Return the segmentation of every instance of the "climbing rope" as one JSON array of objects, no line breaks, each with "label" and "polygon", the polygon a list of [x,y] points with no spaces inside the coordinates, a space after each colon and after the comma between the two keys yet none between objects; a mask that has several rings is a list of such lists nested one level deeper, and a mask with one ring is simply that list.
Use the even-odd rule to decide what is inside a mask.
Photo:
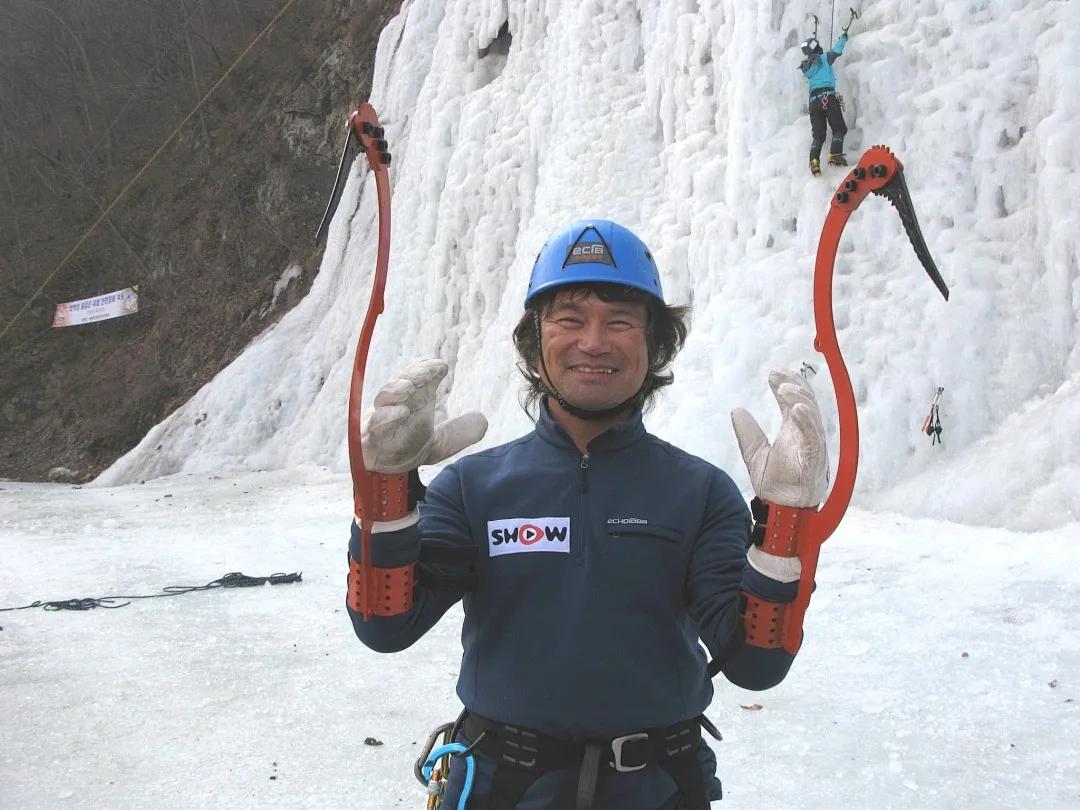
[{"label": "climbing rope", "polygon": [[[211,589],[260,586],[268,583],[272,585],[298,582],[302,581],[302,572],[286,573],[276,573],[265,577],[249,576],[239,572],[232,572],[201,586],[166,586],[161,593],[145,595],[121,595],[102,597],[79,598],[53,601],[36,601],[30,604],[18,607],[0,608],[0,612],[42,607],[46,611],[74,610],[79,611],[97,608],[115,609],[128,605],[132,600],[167,597]],[[128,600],[117,604],[121,600]]]}]

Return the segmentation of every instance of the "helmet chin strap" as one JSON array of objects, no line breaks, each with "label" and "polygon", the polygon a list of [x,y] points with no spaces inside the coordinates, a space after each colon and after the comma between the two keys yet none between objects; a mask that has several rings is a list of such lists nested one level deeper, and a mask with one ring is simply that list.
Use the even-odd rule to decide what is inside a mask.
[{"label": "helmet chin strap", "polygon": [[[585,409],[568,402],[555,387],[553,383],[550,384],[541,379],[541,388],[549,396],[555,399],[563,409],[575,417],[585,420],[596,420],[607,419],[641,407],[644,397],[645,384],[640,388],[633,396],[614,406],[602,409]],[[548,380],[552,379],[543,357],[540,318],[538,313],[534,311],[533,316],[539,358],[544,377]]]}]

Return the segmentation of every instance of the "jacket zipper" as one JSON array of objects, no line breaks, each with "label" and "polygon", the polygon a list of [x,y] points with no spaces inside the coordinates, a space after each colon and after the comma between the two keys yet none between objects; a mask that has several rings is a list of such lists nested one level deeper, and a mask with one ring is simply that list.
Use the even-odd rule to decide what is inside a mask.
[{"label": "jacket zipper", "polygon": [[580,466],[581,472],[581,489],[582,493],[588,493],[588,486],[587,473],[589,466],[590,455],[586,452],[582,457]]}]

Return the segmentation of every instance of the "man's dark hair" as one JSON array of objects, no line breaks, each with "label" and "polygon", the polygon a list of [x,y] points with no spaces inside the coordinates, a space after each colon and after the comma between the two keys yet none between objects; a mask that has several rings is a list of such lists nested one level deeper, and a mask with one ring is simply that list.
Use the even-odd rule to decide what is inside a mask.
[{"label": "man's dark hair", "polygon": [[526,309],[513,331],[513,341],[519,357],[518,369],[527,381],[522,400],[522,408],[533,418],[537,418],[539,402],[548,392],[539,374],[540,360],[540,322],[550,309],[558,293],[569,291],[572,298],[582,298],[592,295],[607,303],[642,303],[646,305],[646,323],[645,332],[648,355],[648,368],[643,385],[638,395],[639,405],[644,409],[651,405],[656,393],[673,382],[675,376],[668,368],[684,344],[688,334],[691,308],[687,306],[668,306],[652,295],[633,287],[607,283],[584,283],[564,286],[539,294],[527,304]]}]

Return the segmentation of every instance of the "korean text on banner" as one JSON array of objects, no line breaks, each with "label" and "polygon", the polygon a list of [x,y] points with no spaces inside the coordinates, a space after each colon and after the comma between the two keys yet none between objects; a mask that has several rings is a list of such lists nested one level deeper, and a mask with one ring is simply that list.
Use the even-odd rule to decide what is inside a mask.
[{"label": "korean text on banner", "polygon": [[52,327],[65,327],[90,323],[132,314],[138,311],[138,287],[134,286],[92,298],[58,304],[54,316]]}]

